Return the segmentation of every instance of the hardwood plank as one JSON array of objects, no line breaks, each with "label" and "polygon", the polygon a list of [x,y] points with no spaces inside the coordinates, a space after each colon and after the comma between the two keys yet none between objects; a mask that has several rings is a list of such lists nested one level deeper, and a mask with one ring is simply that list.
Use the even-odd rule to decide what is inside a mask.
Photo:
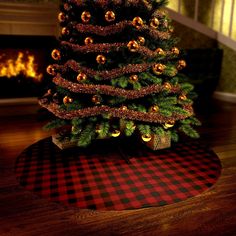
[{"label": "hardwood plank", "polygon": [[50,235],[100,235],[104,236],[109,235],[169,235],[208,235],[220,235],[229,236],[236,235],[236,119],[236,105],[228,103],[221,103],[215,101],[207,113],[199,113],[204,125],[199,129],[201,133],[201,141],[207,143],[218,155],[221,160],[223,168],[221,176],[215,185],[200,195],[182,202],[162,207],[157,207],[128,211],[104,211],[82,210],[47,201],[23,189],[18,183],[14,175],[14,166],[16,158],[26,147],[37,141],[50,135],[50,132],[43,131],[42,128],[46,121],[39,119],[38,115],[7,117],[0,117],[0,195],[0,235],[8,236],[13,235],[25,236]]}]

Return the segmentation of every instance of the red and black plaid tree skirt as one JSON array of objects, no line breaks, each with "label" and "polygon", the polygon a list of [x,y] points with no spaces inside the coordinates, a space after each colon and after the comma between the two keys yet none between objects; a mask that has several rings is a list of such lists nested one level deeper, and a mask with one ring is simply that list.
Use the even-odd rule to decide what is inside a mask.
[{"label": "red and black plaid tree skirt", "polygon": [[18,157],[15,168],[16,176],[19,181],[27,190],[32,191],[41,196],[57,202],[61,202],[81,208],[104,210],[116,210],[135,209],[144,207],[161,206],[178,202],[197,195],[211,187],[217,180],[220,175],[221,169],[220,161],[214,152],[197,142],[186,144],[178,144],[169,149],[155,152],[141,145],[137,149],[137,144],[128,143],[124,149],[131,157],[129,165],[121,156],[108,140],[104,140],[87,149],[74,149],[63,151],[59,149],[52,143],[50,137],[34,144],[29,147]]}]

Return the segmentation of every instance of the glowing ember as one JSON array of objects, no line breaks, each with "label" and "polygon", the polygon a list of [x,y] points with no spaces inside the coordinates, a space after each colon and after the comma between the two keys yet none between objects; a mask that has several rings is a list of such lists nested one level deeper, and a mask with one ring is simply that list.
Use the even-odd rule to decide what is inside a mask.
[{"label": "glowing ember", "polygon": [[[43,75],[38,73],[37,70],[37,64],[35,63],[35,59],[33,55],[24,55],[24,53],[20,52],[18,52],[18,55],[16,59],[8,59],[4,61],[6,62],[0,62],[0,77],[5,77],[10,78],[15,77],[19,75],[23,75],[26,77],[34,78],[32,79],[36,82],[41,82]],[[3,59],[5,55],[5,54],[1,55],[0,54],[0,59]]]}]

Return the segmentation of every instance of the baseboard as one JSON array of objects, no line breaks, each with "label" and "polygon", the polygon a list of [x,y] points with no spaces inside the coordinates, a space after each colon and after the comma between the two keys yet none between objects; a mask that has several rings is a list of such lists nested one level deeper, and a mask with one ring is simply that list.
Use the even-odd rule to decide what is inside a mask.
[{"label": "baseboard", "polygon": [[236,94],[223,92],[217,91],[215,93],[214,91],[213,97],[218,100],[229,102],[234,103],[236,103]]}]

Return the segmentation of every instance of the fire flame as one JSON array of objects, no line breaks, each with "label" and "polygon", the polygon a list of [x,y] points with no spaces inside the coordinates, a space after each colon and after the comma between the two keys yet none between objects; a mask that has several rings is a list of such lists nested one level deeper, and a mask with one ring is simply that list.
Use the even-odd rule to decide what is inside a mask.
[{"label": "fire flame", "polygon": [[[28,77],[33,78],[35,82],[41,82],[42,80],[43,75],[42,74],[38,74],[37,69],[37,65],[35,62],[35,57],[32,55],[26,55],[27,59],[25,60],[24,58],[25,56],[23,52],[18,52],[18,55],[16,59],[17,60],[9,59],[2,63],[0,61],[0,77],[5,77],[10,78],[15,77],[21,74],[22,74],[26,77]],[[0,59],[4,56],[2,55],[1,57],[0,55]]]}]

